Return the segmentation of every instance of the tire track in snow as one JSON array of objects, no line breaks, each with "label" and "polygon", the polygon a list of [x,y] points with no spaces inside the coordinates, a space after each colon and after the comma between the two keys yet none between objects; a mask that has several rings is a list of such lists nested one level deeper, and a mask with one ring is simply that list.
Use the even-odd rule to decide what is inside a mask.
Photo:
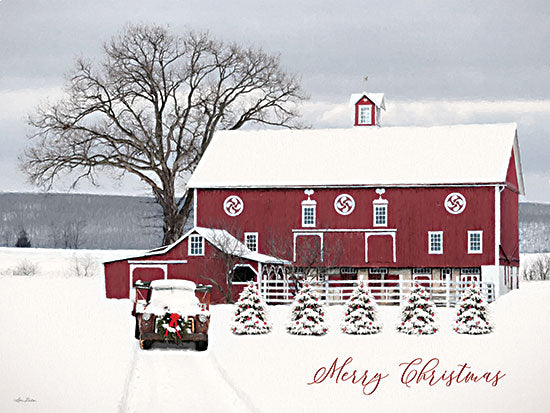
[{"label": "tire track in snow", "polygon": [[[130,369],[125,387],[126,393],[120,405],[119,412],[141,412],[170,409],[179,403],[184,403],[186,409],[204,412],[259,412],[249,398],[230,378],[211,351],[200,353],[187,349],[154,348],[148,351],[139,350],[136,345],[135,350],[135,361]],[[210,389],[215,389],[215,393],[210,393]]]},{"label": "tire track in snow", "polygon": [[220,374],[221,377],[250,411],[255,413],[261,410],[257,409],[250,399],[248,395],[241,390],[230,378],[226,371],[221,365],[218,360],[213,353],[210,353],[210,359],[215,368]]},{"label": "tire track in snow", "polygon": [[124,413],[128,411],[128,398],[131,385],[134,379],[135,372],[137,360],[138,354],[137,356],[138,350],[138,346],[134,341],[132,357],[130,364],[125,380],[123,390],[123,394],[120,402],[119,403],[119,410],[118,408],[119,413]]}]

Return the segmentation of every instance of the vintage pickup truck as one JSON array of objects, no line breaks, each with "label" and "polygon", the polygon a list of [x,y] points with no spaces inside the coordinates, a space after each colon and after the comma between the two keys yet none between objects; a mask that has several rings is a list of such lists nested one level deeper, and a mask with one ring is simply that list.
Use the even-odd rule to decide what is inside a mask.
[{"label": "vintage pickup truck", "polygon": [[208,348],[208,333],[210,317],[209,309],[212,286],[208,285],[196,284],[190,281],[171,279],[167,280],[156,280],[149,282],[135,282],[135,298],[132,313],[136,320],[135,329],[135,338],[139,340],[141,348],[145,350],[151,348],[153,342],[157,341],[178,343],[185,342],[195,342],[196,349],[201,352]]}]

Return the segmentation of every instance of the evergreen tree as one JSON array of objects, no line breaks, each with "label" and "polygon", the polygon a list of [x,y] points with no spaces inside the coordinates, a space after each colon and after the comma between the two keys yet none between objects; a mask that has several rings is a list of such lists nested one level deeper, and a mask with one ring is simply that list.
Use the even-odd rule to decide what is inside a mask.
[{"label": "evergreen tree", "polygon": [[22,247],[27,248],[31,247],[31,243],[25,230],[21,230],[19,233],[17,241],[15,245],[15,247]]},{"label": "evergreen tree", "polygon": [[236,304],[236,310],[231,329],[234,334],[264,334],[271,331],[272,326],[268,319],[267,307],[265,303],[258,293],[257,289],[251,281],[240,294],[239,298]]},{"label": "evergreen tree", "polygon": [[429,299],[429,295],[424,288],[416,284],[413,288],[405,304],[402,308],[400,321],[397,327],[398,331],[408,334],[434,334],[438,328],[435,322],[434,316],[435,314],[435,304]]},{"label": "evergreen tree", "polygon": [[344,333],[351,334],[374,334],[380,332],[381,326],[377,319],[377,306],[373,299],[370,296],[366,287],[361,283],[359,287],[354,290],[349,300],[346,302],[345,307],[344,319],[341,328]]},{"label": "evergreen tree", "polygon": [[457,333],[464,334],[486,334],[492,332],[494,326],[490,323],[488,315],[487,303],[480,291],[474,284],[466,289],[458,305],[457,316],[454,329]]},{"label": "evergreen tree", "polygon": [[289,333],[300,335],[324,335],[328,331],[325,321],[325,311],[319,300],[319,295],[316,290],[307,284],[300,290],[291,306],[290,321],[286,328]]}]

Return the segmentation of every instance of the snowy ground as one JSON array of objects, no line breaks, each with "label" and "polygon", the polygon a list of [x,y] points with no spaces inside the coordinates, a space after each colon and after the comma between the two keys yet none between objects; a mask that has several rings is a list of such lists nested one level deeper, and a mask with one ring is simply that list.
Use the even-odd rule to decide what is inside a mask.
[{"label": "snowy ground", "polygon": [[[387,411],[501,411],[547,412],[550,399],[547,389],[550,378],[550,331],[547,327],[550,316],[550,282],[522,283],[520,289],[506,295],[491,306],[496,326],[495,333],[480,337],[457,335],[451,329],[454,309],[437,308],[441,331],[432,336],[410,337],[394,332],[393,327],[398,314],[396,306],[381,308],[384,331],[376,336],[352,337],[340,333],[337,327],[342,309],[338,306],[328,308],[327,315],[331,329],[325,337],[296,337],[283,332],[288,307],[270,307],[275,327],[273,333],[257,337],[233,336],[227,328],[234,309],[228,305],[213,306],[209,350],[200,354],[190,348],[178,349],[157,346],[148,352],[140,351],[134,338],[129,300],[105,300],[101,266],[94,267],[96,275],[90,278],[74,277],[75,252],[63,250],[0,249],[0,277],[2,289],[0,320],[3,331],[0,346],[0,412],[93,412],[182,410],[208,412]],[[431,387],[424,381],[406,386],[400,381],[405,366],[398,365],[421,357],[425,362],[434,357],[439,359],[438,374],[460,369],[459,364],[465,363],[477,374],[502,372],[506,374],[495,387],[485,382],[455,383],[448,387],[441,383]],[[328,378],[323,383],[310,385],[318,368],[327,367],[337,358],[340,364],[348,357],[353,358],[346,371],[357,369],[360,376],[368,369],[368,380],[377,373],[388,374],[373,394],[365,396],[361,385]],[[129,251],[77,251],[80,262],[104,260],[126,255]],[[11,276],[23,259],[38,266],[35,276]]]}]

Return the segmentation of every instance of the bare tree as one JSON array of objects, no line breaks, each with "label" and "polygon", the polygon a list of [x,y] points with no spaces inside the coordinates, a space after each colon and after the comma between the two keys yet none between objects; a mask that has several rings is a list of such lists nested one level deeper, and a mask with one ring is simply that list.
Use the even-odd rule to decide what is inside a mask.
[{"label": "bare tree", "polygon": [[295,281],[310,281],[319,280],[325,276],[327,268],[336,267],[341,267],[340,261],[344,251],[341,243],[324,243],[321,249],[321,239],[317,236],[309,236],[310,244],[310,248],[303,248],[297,252],[297,261],[294,261],[294,247],[292,237],[284,236],[278,232],[271,231],[267,239],[267,254],[285,259],[294,264],[286,267],[286,272],[289,279]]},{"label": "bare tree", "polygon": [[233,290],[233,283],[235,275],[235,269],[237,265],[244,262],[243,257],[250,252],[236,237],[241,238],[239,232],[232,232],[232,234],[225,230],[216,229],[211,231],[211,237],[212,243],[215,247],[214,251],[209,260],[205,260],[205,274],[210,274],[220,268],[219,263],[223,263],[221,267],[223,274],[218,274],[218,279],[225,280],[225,284],[220,282],[213,277],[209,276],[202,277],[214,284],[219,291],[223,294],[227,303],[234,303]]},{"label": "bare tree", "polygon": [[2,238],[3,246],[9,247],[13,245],[14,244],[14,240],[16,237],[16,235],[13,229],[7,227],[3,230],[2,234]]},{"label": "bare tree", "polygon": [[84,241],[84,234],[87,224],[86,220],[73,220],[61,223],[57,222],[52,222],[50,225],[49,232],[50,240],[54,248],[79,249]]},{"label": "bare tree", "polygon": [[523,269],[522,273],[523,279],[528,281],[545,280],[550,280],[550,255],[544,254],[539,254],[536,258],[527,264]]},{"label": "bare tree", "polygon": [[35,143],[21,157],[22,167],[33,183],[49,189],[58,175],[72,173],[74,188],[83,177],[96,184],[96,174],[104,169],[114,171],[122,175],[133,174],[150,187],[163,212],[164,244],[175,241],[180,235],[193,204],[192,193],[187,192],[179,198],[176,193],[177,180],[192,173],[217,129],[237,129],[250,122],[293,128],[300,127],[296,105],[306,98],[297,79],[281,70],[279,57],[268,54],[261,50],[213,40],[207,33],[188,33],[179,37],[158,26],[130,25],[104,46],[105,59],[99,66],[82,58],[77,61],[75,71],[69,76],[66,96],[56,103],[43,105],[28,119],[36,132],[29,138]]}]

